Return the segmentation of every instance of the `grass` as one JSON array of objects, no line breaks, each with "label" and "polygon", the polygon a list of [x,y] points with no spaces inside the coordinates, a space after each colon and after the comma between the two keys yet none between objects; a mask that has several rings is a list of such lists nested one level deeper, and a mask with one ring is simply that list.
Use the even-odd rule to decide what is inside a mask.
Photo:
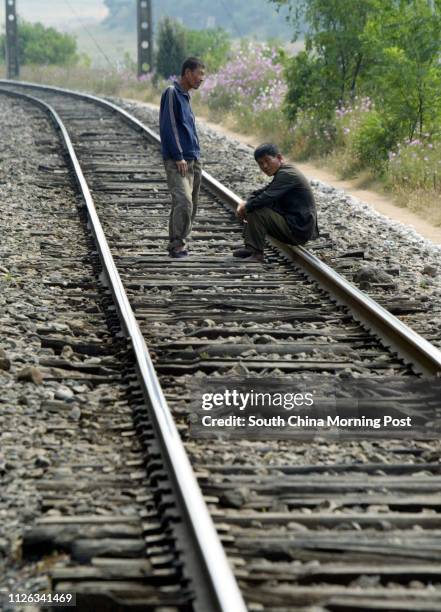
[{"label": "grass", "polygon": [[403,208],[407,208],[433,225],[437,227],[441,227],[441,215],[440,192],[428,189],[412,190],[407,189],[397,190],[393,192],[395,203]]},{"label": "grass", "polygon": [[[388,167],[384,174],[380,174],[369,168],[354,169],[353,156],[349,149],[338,149],[326,156],[316,158],[312,161],[319,166],[324,166],[330,169],[341,179],[349,179],[357,189],[365,189],[372,190],[391,199],[395,205],[413,212],[436,227],[441,227],[441,196],[440,191],[429,186],[417,186],[393,179],[392,171]],[[426,171],[430,172],[430,166]]]},{"label": "grass", "polygon": [[92,69],[86,66],[59,67],[55,66],[22,66],[20,74],[20,80],[51,85],[107,96],[113,96],[134,99],[145,102],[158,102],[159,94],[149,81],[139,81],[131,70]]}]

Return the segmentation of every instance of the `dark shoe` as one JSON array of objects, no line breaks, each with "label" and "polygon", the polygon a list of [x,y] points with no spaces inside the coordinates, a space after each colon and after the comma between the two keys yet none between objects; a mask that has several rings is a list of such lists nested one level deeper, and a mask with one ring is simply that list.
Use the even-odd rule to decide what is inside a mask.
[{"label": "dark shoe", "polygon": [[188,256],[188,251],[184,249],[171,249],[169,252],[169,256],[173,258],[178,259],[184,258]]},{"label": "dark shoe", "polygon": [[242,262],[247,263],[264,263],[264,254],[260,252],[255,251],[249,256],[242,259]]},{"label": "dark shoe", "polygon": [[253,250],[246,247],[242,247],[233,251],[233,257],[240,258],[246,258],[252,255],[253,255],[254,251]]}]

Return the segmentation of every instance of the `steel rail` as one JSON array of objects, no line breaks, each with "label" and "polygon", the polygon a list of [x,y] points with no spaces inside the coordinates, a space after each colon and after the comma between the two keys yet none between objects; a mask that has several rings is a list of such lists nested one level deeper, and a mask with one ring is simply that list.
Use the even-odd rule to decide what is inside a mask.
[{"label": "steel rail", "polygon": [[[286,245],[272,239],[269,241],[291,261],[300,267],[331,294],[339,304],[349,307],[355,318],[379,336],[385,344],[398,354],[403,359],[411,364],[417,373],[432,376],[441,376],[441,351],[340,275],[314,255],[301,246]],[[112,110],[120,115],[152,142],[160,144],[160,137],[128,112],[112,103],[92,95],[54,87],[16,81],[0,80],[0,84],[17,85],[45,90],[50,92],[80,97],[94,102]],[[203,184],[218,198],[233,209],[239,204],[240,198],[205,171],[203,171]]]},{"label": "steel rail", "polygon": [[348,307],[356,320],[373,332],[390,348],[400,357],[411,364],[415,372],[429,376],[441,376],[441,351],[370,297],[358,289],[329,266],[317,258],[302,246],[291,247],[274,240],[274,245],[286,255],[288,259],[300,266],[316,281],[339,303]]},{"label": "steel rail", "polygon": [[[402,359],[411,364],[415,372],[429,376],[441,376],[441,351],[372,299],[302,246],[295,246],[283,244],[271,238],[270,242],[291,261],[302,268],[310,277],[321,285],[340,304],[348,307],[356,319],[373,332]],[[112,110],[120,115],[130,124],[145,135],[150,142],[160,144],[160,137],[149,128],[125,110],[110,102],[92,95],[55,87],[0,79],[0,84],[17,85],[87,99]],[[203,170],[203,184],[219,199],[234,210],[241,200],[237,195],[218,181],[207,172]]]},{"label": "steel rail", "polygon": [[[202,593],[203,603],[194,602],[195,610],[202,612],[246,612],[246,607],[211,518],[176,426],[164,396],[146,344],[135,317],[109,247],[88,186],[67,130],[58,114],[52,106],[35,97],[0,88],[0,93],[24,99],[41,108],[48,114],[59,132],[84,200],[88,215],[90,228],[94,236],[105,275],[105,283],[113,295],[127,339],[131,342],[136,359],[140,382],[147,402],[152,411],[152,416],[176,485],[178,494],[196,543],[199,559],[196,563],[198,577],[204,576],[208,585],[208,593]],[[198,583],[194,583],[194,587],[197,594]]]}]

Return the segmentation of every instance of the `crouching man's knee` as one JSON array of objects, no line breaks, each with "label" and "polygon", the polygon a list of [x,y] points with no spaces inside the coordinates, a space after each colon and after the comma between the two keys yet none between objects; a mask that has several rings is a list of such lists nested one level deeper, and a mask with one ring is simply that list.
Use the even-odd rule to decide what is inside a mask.
[{"label": "crouching man's knee", "polygon": [[266,218],[266,212],[264,208],[260,208],[262,209],[256,209],[249,212],[247,212],[246,219],[248,223],[254,224],[258,224],[260,225],[264,223]]}]

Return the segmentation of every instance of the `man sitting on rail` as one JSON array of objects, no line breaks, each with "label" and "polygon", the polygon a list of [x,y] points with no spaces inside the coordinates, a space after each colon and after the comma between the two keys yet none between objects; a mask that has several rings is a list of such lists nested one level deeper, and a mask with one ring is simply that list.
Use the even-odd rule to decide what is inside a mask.
[{"label": "man sitting on rail", "polygon": [[246,221],[244,228],[244,237],[245,247],[233,251],[234,256],[240,258],[245,262],[264,262],[264,255],[265,239],[267,234],[282,242],[297,245],[318,237],[317,216],[316,207],[312,190],[306,177],[294,166],[285,162],[277,146],[268,142],[257,147],[254,152],[255,159],[261,170],[273,179],[268,185],[251,193],[246,202],[241,202],[237,208],[236,213],[239,218]]}]

